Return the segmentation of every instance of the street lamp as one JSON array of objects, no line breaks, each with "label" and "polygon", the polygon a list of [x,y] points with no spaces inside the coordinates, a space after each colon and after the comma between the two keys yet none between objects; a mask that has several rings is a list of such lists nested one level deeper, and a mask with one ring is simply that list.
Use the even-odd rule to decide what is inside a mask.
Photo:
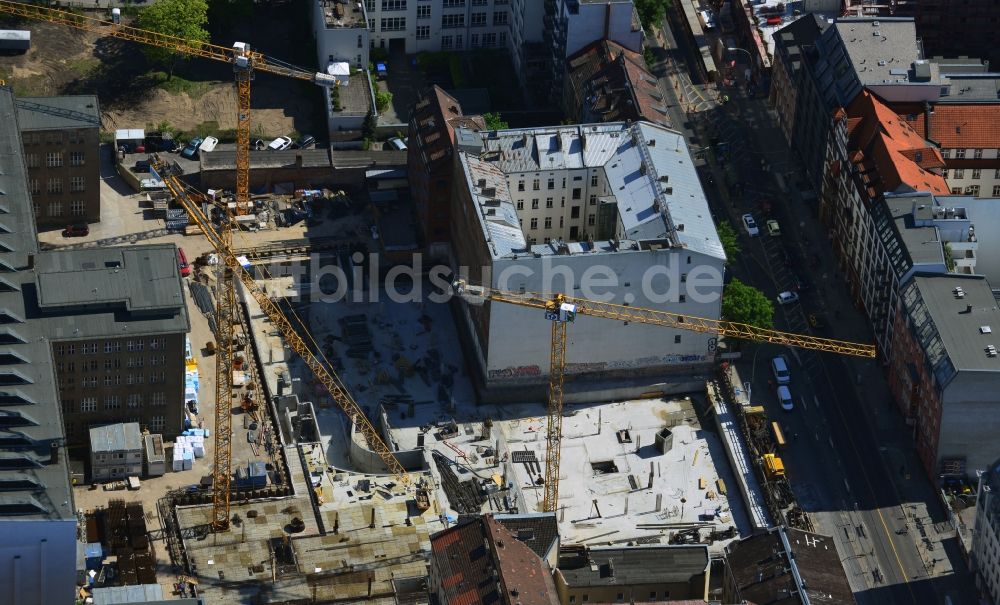
[{"label": "street lamp", "polygon": [[750,52],[742,48],[738,47],[727,47],[726,51],[733,52],[740,52],[745,53],[748,59],[748,62],[752,67],[753,63],[753,57]]}]

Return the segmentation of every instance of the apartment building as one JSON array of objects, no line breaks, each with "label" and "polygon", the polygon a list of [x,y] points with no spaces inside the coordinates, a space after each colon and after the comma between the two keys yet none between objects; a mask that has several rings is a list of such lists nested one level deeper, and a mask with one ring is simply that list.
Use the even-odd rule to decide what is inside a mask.
[{"label": "apartment building", "polygon": [[447,258],[447,243],[450,239],[450,199],[453,188],[453,178],[455,167],[455,130],[459,127],[470,133],[486,129],[482,116],[467,116],[463,114],[460,102],[436,85],[421,93],[411,112],[407,156],[408,171],[411,197],[415,205],[424,246],[433,256]]},{"label": "apartment building", "polygon": [[39,229],[61,229],[73,223],[91,223],[100,221],[100,110],[97,97],[92,95],[49,97],[23,97],[16,100],[18,119],[24,151],[24,159],[28,169],[28,181],[36,223]]},{"label": "apartment building", "polygon": [[1000,460],[996,460],[984,471],[979,474],[975,521],[972,544],[971,566],[976,576],[976,584],[985,602],[992,603],[1000,602]]},{"label": "apartment building", "polygon": [[[459,144],[452,212],[452,244],[456,265],[468,271],[470,282],[510,291],[564,292],[701,317],[719,317],[725,256],[683,135],[660,125],[641,122],[505,130],[479,133],[478,141]],[[627,376],[630,380],[662,382],[667,374],[677,383],[709,369],[714,359],[716,343],[714,335],[578,317],[572,327],[573,348],[567,354],[566,375],[596,380],[613,376]],[[487,304],[458,306],[459,321],[483,398],[499,392],[521,396],[517,389],[545,384],[549,363],[549,323],[542,313],[510,304]],[[596,292],[589,279],[598,274],[609,277]],[[603,396],[592,391],[578,396]]]},{"label": "apartment building", "polygon": [[805,128],[818,127],[815,123],[798,117],[805,112],[805,107],[819,103],[818,91],[809,75],[807,63],[815,60],[815,43],[827,26],[828,22],[813,15],[806,15],[777,31],[774,36],[775,48],[773,59],[769,102],[781,117],[779,125],[789,146],[800,140],[800,158],[810,174],[822,174],[827,128],[820,128],[814,132],[807,132]]},{"label": "apartment building", "polygon": [[0,399],[0,416],[3,420],[0,454],[4,462],[0,470],[0,534],[4,537],[0,554],[0,589],[6,601],[34,605],[70,605],[76,602],[77,554],[76,519],[55,373],[44,318],[38,317],[27,295],[35,286],[36,273],[31,261],[39,255],[30,197],[27,187],[28,175],[18,124],[19,114],[11,89],[0,86],[0,132],[0,186],[4,199],[4,228],[0,233],[0,267],[4,268],[0,296],[1,339],[5,348],[0,359],[6,385]]},{"label": "apartment building", "polygon": [[354,0],[315,0],[314,5],[313,20],[317,43],[318,65],[325,70],[331,65],[340,62],[346,62],[357,69],[367,69],[369,61],[370,37],[364,5]]},{"label": "apartment building", "polygon": [[185,411],[184,392],[184,356],[186,335],[190,327],[178,265],[176,247],[170,243],[129,247],[52,251],[36,256],[35,265],[37,276],[31,302],[43,324],[52,350],[68,444],[86,445],[90,426],[133,421],[153,433],[163,433],[168,439],[182,432]]},{"label": "apartment building", "polygon": [[572,123],[586,123],[645,120],[669,126],[668,108],[657,78],[648,71],[642,55],[609,40],[600,40],[585,47],[567,60],[567,76],[562,97],[564,113]]},{"label": "apartment building", "polygon": [[489,48],[507,49],[510,45],[512,20],[511,0],[364,0],[370,34],[371,48],[395,49],[410,54],[421,52],[456,51]]}]

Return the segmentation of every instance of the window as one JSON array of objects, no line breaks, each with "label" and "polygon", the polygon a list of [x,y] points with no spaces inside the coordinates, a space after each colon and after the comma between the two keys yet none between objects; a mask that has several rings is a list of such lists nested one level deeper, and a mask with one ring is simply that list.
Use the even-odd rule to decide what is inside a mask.
[{"label": "window", "polygon": [[425,25],[418,25],[416,28],[416,39],[421,40],[429,39],[430,35],[430,27]]},{"label": "window", "polygon": [[546,197],[546,208],[550,209],[553,208],[554,203],[553,202],[554,198],[550,197]]},{"label": "window", "polygon": [[[156,350],[160,348],[165,348],[165,338],[159,337],[161,338],[150,338],[150,350]],[[119,345],[119,351],[120,349],[120,342]]]},{"label": "window", "polygon": [[441,46],[442,50],[451,50],[453,46],[453,37],[449,35],[441,36]]},{"label": "window", "polygon": [[967,186],[965,191],[966,195],[979,196],[980,192],[980,187],[977,183],[976,185]]},{"label": "window", "polygon": [[992,192],[992,196],[995,197],[1000,197],[1000,185],[995,185],[993,188]]},{"label": "window", "polygon": [[539,207],[539,201],[536,197],[535,199],[532,199],[532,209],[536,211]]},{"label": "window", "polygon": [[456,28],[465,26],[465,14],[447,14],[442,16],[441,28]]},{"label": "window", "polygon": [[517,191],[521,192],[525,191],[525,181],[523,180],[519,180],[518,182],[518,186]]},{"label": "window", "polygon": [[963,179],[964,177],[964,169],[955,169],[954,174],[954,178],[957,179]]},{"label": "window", "polygon": [[162,432],[165,427],[165,416],[161,415],[150,417],[149,424],[149,430],[152,432]]},{"label": "window", "polygon": [[649,600],[655,600],[656,598],[657,592],[655,591],[650,591],[649,596]]},{"label": "window", "polygon": [[32,153],[28,154],[25,154],[25,160],[27,168],[31,169],[39,167],[39,158],[38,154]]},{"label": "window", "polygon": [[497,11],[493,13],[493,22],[494,26],[503,26],[508,24],[508,18],[509,14],[505,11]]},{"label": "window", "polygon": [[554,178],[549,178],[547,181],[547,189],[550,190],[554,190],[555,186],[555,182]]},{"label": "window", "polygon": [[952,187],[950,192],[954,195],[961,195],[962,191],[960,187]]},{"label": "window", "polygon": [[105,341],[104,346],[104,353],[114,353],[121,352],[121,341]]},{"label": "window", "polygon": [[975,180],[976,180],[980,179],[981,175],[981,169],[977,168],[973,168],[971,178]]},{"label": "window", "polygon": [[680,344],[681,342],[681,336],[679,335],[675,335],[674,338],[674,343],[676,344]]},{"label": "window", "polygon": [[530,229],[532,230],[536,230],[538,226],[538,219],[536,218],[532,218],[530,222]]},{"label": "window", "polygon": [[583,596],[582,594],[582,601],[585,602],[589,602],[589,596],[588,594],[584,594]]},{"label": "window", "polygon": [[407,0],[382,0],[382,11],[405,11],[407,7]]},{"label": "window", "polygon": [[476,13],[472,13],[470,19],[470,23],[471,27],[482,27],[486,25],[486,20],[487,14],[484,12],[480,12]]},{"label": "window", "polygon": [[679,302],[682,303],[686,302],[686,295],[681,294],[680,296],[679,294]]},{"label": "window", "polygon": [[97,408],[97,397],[85,397],[81,399],[80,408],[80,412],[95,412]]},{"label": "window", "polygon": [[564,218],[565,217],[561,216],[559,218],[559,228],[563,228],[564,226]]},{"label": "window", "polygon": [[465,6],[465,0],[443,0],[442,4],[444,8],[460,8]]},{"label": "window", "polygon": [[38,195],[41,191],[39,179],[33,179],[29,179],[29,183],[30,193],[34,195]]},{"label": "window", "polygon": [[47,152],[46,155],[46,163],[47,167],[59,167],[63,166],[63,157],[61,152]]},{"label": "window", "polygon": [[73,151],[69,153],[70,163],[71,166],[83,166],[85,163],[85,152],[79,151]]},{"label": "window", "polygon": [[974,149],[974,159],[982,159],[983,155],[983,149]]},{"label": "window", "polygon": [[596,223],[596,215],[594,214],[588,214],[588,217],[587,222],[588,226],[594,226]]},{"label": "window", "polygon": [[596,205],[597,198],[596,194],[591,194],[589,198],[589,204],[593,206]]},{"label": "window", "polygon": [[506,44],[507,38],[507,32],[503,31],[499,33],[499,44],[502,46]]},{"label": "window", "polygon": [[552,218],[550,217],[545,217],[544,223],[544,227],[547,229],[551,229],[552,227]]},{"label": "window", "polygon": [[61,194],[63,191],[63,184],[61,178],[48,178],[47,181],[47,192],[50,194]]},{"label": "window", "polygon": [[955,158],[958,159],[964,159],[966,155],[966,149],[956,149],[955,152]]},{"label": "window", "polygon": [[948,169],[944,169],[942,172],[942,176],[944,179],[948,179],[949,177],[949,171]]},{"label": "window", "polygon": [[476,48],[480,46],[480,36],[477,32],[470,35],[470,47]]},{"label": "window", "polygon": [[70,202],[71,215],[76,216],[83,216],[85,213],[85,201],[80,200]]},{"label": "window", "polygon": [[624,593],[622,592],[618,592],[616,596],[616,599],[619,601],[623,601],[624,599]]},{"label": "window", "polygon": [[576,219],[580,218],[580,206],[573,206],[571,209],[571,218]]},{"label": "window", "polygon": [[121,409],[121,401],[120,396],[116,395],[110,395],[105,397],[104,402],[104,408],[108,410],[117,409]]},{"label": "window", "polygon": [[110,375],[106,375],[103,380],[103,383],[105,387],[111,387],[113,384],[113,377]]},{"label": "window", "polygon": [[1000,169],[996,169],[995,171],[994,178],[1000,180]]},{"label": "window", "polygon": [[141,407],[142,403],[142,394],[138,393],[132,393],[128,395],[126,405],[130,408],[137,408]]},{"label": "window", "polygon": [[540,190],[540,180],[538,179],[534,179],[533,182],[533,190],[536,191]]},{"label": "window", "polygon": [[598,185],[598,175],[594,173],[591,177],[591,181],[590,186],[593,187],[597,187]]},{"label": "window", "polygon": [[81,353],[85,355],[91,354],[89,355],[97,354],[97,348],[98,346],[96,342],[92,343],[86,343],[82,344],[81,349]]},{"label": "window", "polygon": [[496,46],[496,33],[488,33],[484,35],[484,47],[491,48]]},{"label": "window", "polygon": [[682,272],[680,281],[683,283],[685,283],[687,278],[687,273],[683,273]]},{"label": "window", "polygon": [[70,178],[70,192],[83,192],[85,188],[85,178],[81,176],[75,176]]},{"label": "window", "polygon": [[582,189],[580,188],[573,188],[572,193],[572,199],[574,200],[578,200],[582,198]]},{"label": "window", "polygon": [[57,217],[62,216],[63,212],[62,203],[60,202],[53,202],[48,205],[48,216],[53,217]]},{"label": "window", "polygon": [[569,602],[570,604],[574,604],[576,601],[576,596],[574,595],[570,595],[569,598]]},{"label": "window", "polygon": [[524,208],[524,202],[522,201],[518,201],[516,204],[517,210],[523,210]]},{"label": "window", "polygon": [[390,17],[381,19],[381,31],[385,32],[390,31],[404,31],[406,28],[406,21],[405,17]]},{"label": "window", "polygon": [[431,7],[428,5],[418,5],[417,8],[416,15],[417,19],[429,19],[431,16]]}]

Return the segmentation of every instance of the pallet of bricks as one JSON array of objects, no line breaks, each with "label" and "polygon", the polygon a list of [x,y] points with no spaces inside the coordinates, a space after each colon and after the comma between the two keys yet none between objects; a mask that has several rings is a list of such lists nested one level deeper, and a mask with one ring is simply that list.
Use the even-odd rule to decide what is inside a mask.
[{"label": "pallet of bricks", "polygon": [[118,577],[122,585],[135,585],[156,583],[154,554],[148,536],[145,519],[145,514],[141,503],[136,502],[127,504],[122,500],[111,500],[105,514],[105,536],[108,543],[108,553],[117,557]]}]

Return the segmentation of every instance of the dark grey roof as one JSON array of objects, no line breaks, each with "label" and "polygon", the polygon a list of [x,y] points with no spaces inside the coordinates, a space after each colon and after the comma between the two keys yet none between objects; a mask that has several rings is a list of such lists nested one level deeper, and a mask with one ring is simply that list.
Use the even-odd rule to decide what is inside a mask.
[{"label": "dark grey roof", "polygon": [[113,424],[90,428],[90,444],[92,453],[105,452],[140,451],[142,447],[142,439],[139,424],[135,422]]},{"label": "dark grey roof", "polygon": [[28,260],[37,255],[37,242],[13,94],[9,88],[0,88],[0,136],[0,219],[6,228],[0,234],[0,263],[6,266],[1,276],[14,289],[0,289],[0,306],[9,317],[4,327],[8,334],[17,336],[3,348],[26,361],[12,366],[23,378],[21,385],[6,388],[0,395],[0,414],[11,420],[0,429],[0,455],[22,468],[6,467],[0,474],[3,497],[0,501],[0,516],[15,515],[17,519],[71,519],[75,517],[64,443],[64,431],[49,341],[45,337],[44,322],[27,318],[24,290],[33,286],[35,277]]},{"label": "dark grey roof", "polygon": [[997,103],[1000,98],[1000,73],[953,73],[947,75],[946,82],[950,83],[949,94],[940,97],[937,103]]},{"label": "dark grey roof", "polygon": [[494,518],[527,545],[541,558],[545,558],[553,546],[558,544],[559,537],[558,524],[554,513],[528,513],[526,514],[495,514]]},{"label": "dark grey roof", "polygon": [[560,557],[558,570],[569,587],[601,586],[689,582],[695,576],[705,572],[711,564],[707,546],[701,545],[679,546],[640,546],[617,548],[588,548],[585,557]]},{"label": "dark grey roof", "polygon": [[47,335],[55,340],[184,332],[188,331],[189,325],[181,278],[177,264],[177,253],[174,244],[157,244],[120,248],[100,248],[51,251],[41,254],[36,261],[37,287],[26,293],[29,315],[44,317]]},{"label": "dark grey roof", "polygon": [[88,128],[101,128],[101,118],[98,98],[93,95],[77,95],[71,96],[36,97],[19,97],[16,101],[19,126],[22,132],[34,130]]},{"label": "dark grey roof", "polygon": [[[929,317],[924,317],[919,305],[910,297],[904,297],[904,303],[915,310],[913,320],[914,326],[921,326],[930,319],[952,364],[957,371],[1000,372],[1000,356],[990,358],[984,350],[991,344],[1000,347],[1000,311],[988,281],[981,276],[942,275],[938,276],[918,276],[914,280],[919,296]],[[962,287],[963,297],[956,297],[955,287]],[[982,326],[989,326],[992,332],[984,334],[980,331]]]},{"label": "dark grey roof", "polygon": [[403,167],[407,166],[407,151],[401,151],[393,150],[389,151],[373,150],[366,151],[360,150],[331,150],[330,154],[332,166],[336,169],[352,168]]},{"label": "dark grey roof", "polygon": [[765,603],[772,605],[790,605],[804,602],[798,595],[800,590],[804,590],[812,603],[828,603],[849,604],[856,603],[832,538],[795,529],[774,528],[766,533],[752,536],[730,544],[726,549],[726,562],[737,589],[736,597],[744,602]]},{"label": "dark grey roof", "polygon": [[[302,166],[308,168],[330,167],[329,151],[325,149],[290,149],[279,151],[264,150],[260,151],[250,151],[250,168],[282,168],[295,167],[299,156],[301,156]],[[201,170],[235,170],[236,160],[236,150],[217,150],[199,154]]]},{"label": "dark grey roof", "polygon": [[829,24],[821,15],[810,13],[799,18],[775,32],[773,36],[777,44],[789,48],[789,54],[800,54],[800,52],[792,52],[791,47],[801,47],[807,45],[812,45]]}]

